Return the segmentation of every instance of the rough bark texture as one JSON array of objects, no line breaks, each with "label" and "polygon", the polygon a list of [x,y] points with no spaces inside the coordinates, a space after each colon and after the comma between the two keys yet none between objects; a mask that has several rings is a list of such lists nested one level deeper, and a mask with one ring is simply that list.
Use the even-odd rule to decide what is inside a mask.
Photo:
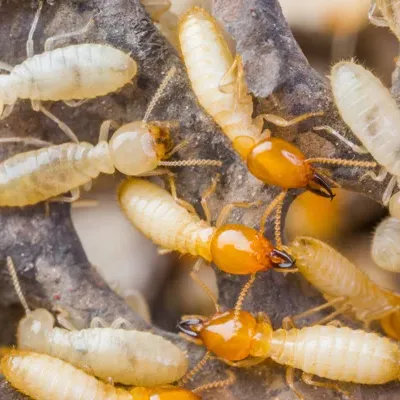
[{"label": "rough bark texture", "polygon": [[[36,51],[40,52],[46,37],[82,26],[91,17],[95,17],[95,25],[82,41],[109,44],[131,53],[140,66],[136,81],[116,94],[90,101],[78,108],[70,108],[58,103],[51,105],[51,110],[71,127],[80,139],[96,143],[100,121],[110,118],[123,122],[142,118],[146,106],[166,71],[174,64],[179,72],[151,117],[157,120],[180,120],[180,129],[173,133],[175,142],[187,137],[192,143],[178,154],[182,158],[218,158],[224,161],[223,176],[216,195],[210,203],[215,217],[223,205],[233,200],[260,199],[267,202],[278,193],[278,189],[264,186],[249,174],[219,129],[207,115],[199,108],[178,55],[157,32],[138,0],[65,0],[46,5],[36,33]],[[294,39],[282,15],[277,0],[216,0],[215,14],[237,42],[237,49],[243,58],[249,90],[261,99],[273,94],[280,107],[279,113],[287,117],[309,111],[324,110],[327,116],[300,125],[298,129],[274,130],[274,134],[293,140],[309,156],[355,158],[349,149],[328,135],[315,133],[309,130],[316,123],[327,123],[354,138],[340,120],[333,104],[328,83],[310,67]],[[138,329],[150,328],[127,307],[123,301],[108,288],[90,266],[71,223],[68,205],[51,204],[50,214],[46,217],[44,205],[32,207],[0,210],[0,261],[9,255],[14,258],[21,282],[31,307],[62,308],[69,312],[74,323],[79,327],[87,326],[94,316],[101,316],[110,322],[120,316],[127,318]],[[321,297],[297,275],[284,276],[274,272],[261,273],[244,306],[251,311],[266,311],[270,316],[276,329],[284,316],[296,314],[320,303]],[[205,394],[204,398],[233,399],[295,399],[284,380],[284,369],[268,361],[259,367],[237,371],[238,382],[231,388]],[[25,43],[36,5],[29,2],[3,0],[0,4],[0,52],[2,61],[15,65],[25,59]],[[42,114],[33,111],[27,102],[20,101],[11,116],[0,123],[0,136],[35,136],[58,143],[66,141],[60,130]],[[22,313],[16,311],[17,300],[3,262],[0,271],[1,342],[7,344],[13,343],[15,326]],[[209,169],[180,169],[178,176],[179,194],[198,208],[200,193],[210,184],[210,178],[216,171]],[[358,181],[363,171],[351,168],[335,168],[332,175],[338,183],[380,201],[386,182]],[[246,278],[219,273],[220,304],[224,307],[232,307]],[[346,385],[356,399],[395,399],[399,389],[398,383],[374,387]],[[225,377],[225,366],[214,359],[205,371],[196,378],[199,383]],[[188,344],[178,336],[160,332],[187,350],[193,365],[202,355],[204,350]],[[311,398],[343,398],[337,392],[312,388],[298,382],[298,386]],[[256,227],[262,210],[251,210],[239,216],[243,223]],[[0,398],[6,400],[25,399],[5,383],[0,386]],[[28,148],[20,145],[1,145],[0,159]],[[267,107],[262,100],[257,111]]]}]

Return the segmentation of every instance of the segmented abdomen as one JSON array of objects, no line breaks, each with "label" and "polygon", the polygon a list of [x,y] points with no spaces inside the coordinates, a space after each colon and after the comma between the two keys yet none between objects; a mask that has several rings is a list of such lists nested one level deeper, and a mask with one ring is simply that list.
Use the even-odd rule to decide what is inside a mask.
[{"label": "segmented abdomen", "polygon": [[88,143],[83,142],[78,144],[69,143],[17,154],[0,164],[0,206],[22,206],[34,204],[52,198],[84,184],[98,176],[100,172],[112,173],[114,169],[109,160],[107,143],[103,142],[95,147]]},{"label": "segmented abdomen", "polygon": [[333,67],[331,75],[331,82],[336,104],[343,119],[353,132],[364,145],[379,164],[385,167],[393,174],[400,175],[400,111],[390,93],[373,74],[359,65],[349,62],[342,62]]},{"label": "segmented abdomen", "polygon": [[8,355],[4,356],[1,361],[3,373],[12,386],[27,395],[36,400],[132,400],[131,395],[126,391],[104,383],[63,361],[46,355],[20,351],[14,351]]},{"label": "segmented abdomen", "polygon": [[128,385],[143,386],[149,387],[168,384],[179,379],[186,373],[188,366],[186,356],[177,346],[160,336],[147,332],[120,329],[102,328],[87,329],[69,332],[64,329],[54,328],[47,336],[46,340],[29,350],[42,352],[61,359],[79,368],[89,368],[90,373],[105,380],[111,377],[113,381]]},{"label": "segmented abdomen", "polygon": [[176,202],[170,194],[165,190],[147,181],[138,179],[129,179],[122,184],[119,189],[119,202],[122,209],[132,224],[155,243],[163,248],[175,250],[184,253],[189,253],[193,255],[199,255],[211,261],[210,248],[210,237],[213,231],[204,221],[200,220],[198,216],[190,213]]},{"label": "segmented abdomen", "polygon": [[137,67],[136,63],[130,56],[119,50],[112,47],[98,44],[82,44],[60,48],[33,56],[14,68],[11,74],[22,77],[18,97],[25,99],[40,100],[50,100],[54,101],[92,98],[116,91],[127,83],[136,75]]},{"label": "segmented abdomen", "polygon": [[399,378],[399,371],[400,352],[397,344],[376,334],[348,328],[338,328],[330,326],[314,326],[301,329],[292,329],[288,331],[280,329],[274,332],[271,340],[270,357],[278,363],[300,369],[308,373],[334,380],[368,384],[381,384]]},{"label": "segmented abdomen", "polygon": [[[222,128],[224,132],[232,141],[238,136],[250,136],[257,140],[260,132],[253,124],[252,117],[253,110],[252,99],[248,94],[244,78],[241,83],[243,94],[239,99],[234,89],[229,93],[223,93],[219,87],[221,80],[232,65],[234,60],[232,55],[223,37],[220,29],[209,14],[204,9],[193,7],[182,17],[179,29],[179,36],[182,54],[193,89],[200,103]],[[236,83],[237,74],[232,72],[226,81]]]}]

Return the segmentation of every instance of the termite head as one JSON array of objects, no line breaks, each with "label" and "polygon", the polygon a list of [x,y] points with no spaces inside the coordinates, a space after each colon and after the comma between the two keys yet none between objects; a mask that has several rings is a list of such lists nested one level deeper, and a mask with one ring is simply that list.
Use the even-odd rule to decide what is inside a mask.
[{"label": "termite head", "polygon": [[255,229],[237,224],[227,224],[216,230],[212,237],[210,249],[213,262],[223,271],[234,274],[249,274],[273,268],[284,269],[294,267],[295,261],[285,250],[276,250],[269,241]]},{"label": "termite head", "polygon": [[257,143],[248,151],[247,160],[247,164],[250,171],[253,175],[265,183],[281,187],[286,189],[295,188],[305,188],[321,196],[333,199],[334,195],[328,183],[325,179],[322,174],[318,173],[310,163],[306,159],[305,155],[294,145],[282,139],[272,137]]},{"label": "termite head", "polygon": [[165,155],[167,151],[171,146],[170,142],[169,131],[159,126],[150,124],[143,124],[141,120],[123,125],[113,135],[109,144],[111,158],[115,168],[124,174],[134,176],[151,171],[157,168],[159,162]]},{"label": "termite head", "polygon": [[202,398],[195,394],[190,391],[183,388],[172,386],[162,386],[164,387],[152,388],[148,388],[136,387],[131,389],[130,393],[132,397],[132,400],[172,400],[199,400]]},{"label": "termite head", "polygon": [[17,344],[19,348],[27,350],[30,349],[35,349],[39,351],[45,344],[45,335],[54,327],[55,321],[53,315],[45,309],[37,309],[30,312],[19,322],[17,333]]},{"label": "termite head", "polygon": [[227,311],[218,313],[209,318],[195,317],[183,317],[178,326],[183,333],[193,338],[199,339],[207,349],[219,357],[232,361],[236,361],[244,359],[251,355],[256,355],[261,357],[267,354],[268,346],[266,342],[272,333],[272,329],[269,323],[265,322],[259,323],[253,315],[245,311],[240,311],[237,319],[235,321],[235,313],[232,309]]}]

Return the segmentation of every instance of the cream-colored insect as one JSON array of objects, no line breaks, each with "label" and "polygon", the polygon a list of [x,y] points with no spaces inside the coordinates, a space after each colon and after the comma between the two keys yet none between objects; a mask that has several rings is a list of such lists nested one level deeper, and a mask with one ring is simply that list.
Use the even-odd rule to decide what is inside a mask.
[{"label": "cream-colored insect", "polygon": [[[26,316],[19,322],[17,334],[17,345],[19,349],[33,351],[50,355],[61,359],[79,368],[86,369],[92,374],[103,379],[108,379],[128,385],[136,385],[149,387],[171,383],[179,379],[187,372],[188,362],[184,353],[176,346],[160,336],[147,332],[121,329],[122,326],[130,326],[129,322],[121,318],[116,319],[110,327],[99,328],[106,325],[104,321],[97,317],[92,320],[90,329],[70,330],[54,327],[55,321],[53,316],[45,309],[30,310],[20,287],[12,260],[8,256],[7,264],[17,293],[26,312]],[[70,329],[74,329],[67,319],[60,317],[59,322]]]},{"label": "cream-colored insect", "polygon": [[42,106],[41,101],[63,101],[67,104],[74,107],[81,104],[85,100],[108,94],[117,90],[129,82],[137,73],[137,64],[129,55],[110,46],[97,44],[88,44],[74,45],[53,50],[54,44],[58,40],[82,34],[89,28],[90,23],[82,29],[77,31],[52,37],[45,42],[45,52],[34,56],[33,35],[37,25],[43,4],[43,0],[40,0],[38,9],[28,37],[27,46],[27,60],[14,67],[2,62],[0,68],[9,71],[10,75],[0,75],[0,119],[6,118],[12,111],[14,105],[18,99],[30,99],[34,110],[41,111],[56,123],[73,141],[79,142],[72,130]]},{"label": "cream-colored insect", "polygon": [[117,388],[112,385],[104,383],[69,364],[59,359],[47,355],[30,352],[13,350],[1,359],[1,366],[4,370],[4,374],[7,380],[14,388],[36,400],[165,400],[198,400],[202,398],[196,394],[206,390],[225,387],[231,385],[235,379],[232,373],[225,381],[210,382],[192,391],[179,387],[167,386],[152,388],[135,387],[126,389]]},{"label": "cream-colored insect", "polygon": [[324,295],[328,302],[320,306],[305,312],[302,316],[308,315],[328,307],[335,307],[336,311],[324,318],[320,323],[328,321],[342,313],[351,312],[359,320],[365,323],[367,328],[372,321],[379,321],[386,334],[396,339],[400,339],[400,296],[381,288],[353,264],[330,246],[316,239],[308,237],[297,237],[290,246],[293,255],[296,259],[296,265],[300,273],[317,289]]},{"label": "cream-colored insect", "polygon": [[176,71],[172,66],[149,105],[143,120],[126,124],[117,129],[108,143],[109,128],[114,121],[108,120],[103,123],[100,130],[99,141],[96,146],[85,142],[55,145],[37,150],[20,153],[0,163],[0,206],[24,206],[34,204],[52,198],[68,191],[72,193],[72,197],[61,197],[60,200],[69,202],[77,200],[80,194],[79,186],[90,189],[92,179],[96,178],[100,173],[113,174],[116,169],[122,173],[129,175],[151,175],[169,172],[156,168],[162,166],[220,166],[222,162],[214,160],[199,160],[163,161],[175,152],[179,146],[171,150],[171,140],[169,134],[169,122],[147,123],[150,113]]},{"label": "cream-colored insect", "polygon": [[[369,18],[372,23],[378,26],[389,27],[396,36],[399,41],[400,39],[400,0],[372,0],[370,9],[369,14]],[[381,13],[382,16],[375,15],[377,10]]]},{"label": "cream-colored insect", "polygon": [[370,153],[375,160],[381,165],[382,169],[377,177],[372,171],[365,174],[378,181],[383,181],[388,172],[393,175],[383,195],[382,201],[387,206],[395,186],[400,183],[400,111],[390,93],[372,73],[354,62],[341,62],[333,66],[330,77],[332,89],[336,105],[343,120],[365,147],[361,147],[351,142],[329,126],[316,127],[315,130],[325,129],[352,148],[355,152],[364,153]]},{"label": "cream-colored insect", "polygon": [[183,317],[178,327],[190,340],[207,347],[208,352],[212,352],[219,358],[229,364],[238,367],[248,367],[256,365],[270,358],[280,364],[287,366],[286,378],[289,386],[300,398],[305,399],[294,386],[294,368],[302,370],[304,383],[312,385],[340,390],[337,384],[330,382],[320,382],[313,380],[313,375],[333,380],[366,384],[382,384],[400,378],[400,350],[397,343],[373,333],[367,333],[361,330],[353,330],[347,327],[315,326],[297,329],[291,317],[283,319],[283,329],[273,330],[270,320],[266,314],[260,312],[256,318],[246,311],[240,311],[237,330],[234,323],[235,315],[233,309],[222,312],[218,312],[210,317],[192,316]]},{"label": "cream-colored insect", "polygon": [[376,264],[383,269],[393,272],[400,272],[400,220],[390,216],[381,221],[377,227],[374,234],[372,243],[371,252],[372,257]]}]

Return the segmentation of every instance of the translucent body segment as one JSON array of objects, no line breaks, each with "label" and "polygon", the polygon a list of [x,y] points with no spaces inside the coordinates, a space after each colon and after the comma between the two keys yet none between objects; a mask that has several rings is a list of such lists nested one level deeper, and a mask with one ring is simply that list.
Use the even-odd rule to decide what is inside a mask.
[{"label": "translucent body segment", "polygon": [[188,253],[194,255],[199,255],[209,261],[211,260],[210,247],[209,240],[214,230],[205,222],[201,220],[197,215],[190,213],[184,208],[179,205],[169,193],[156,185],[146,181],[138,179],[129,179],[121,184],[119,188],[118,197],[120,206],[132,224],[155,243],[163,248],[174,250],[184,253]]},{"label": "translucent body segment", "polygon": [[132,400],[131,395],[126,391],[104,383],[63,361],[46,355],[20,351],[15,351],[2,358],[1,364],[4,375],[7,380],[14,388],[36,400]]},{"label": "translucent body segment", "polygon": [[386,270],[393,272],[400,272],[400,220],[392,217],[387,217],[377,226],[372,243],[371,252],[373,259],[378,266]]},{"label": "translucent body segment", "polygon": [[356,136],[368,150],[376,161],[394,175],[400,175],[400,111],[390,93],[374,75],[360,65],[350,62],[340,62],[333,67],[331,73],[331,83],[336,105],[344,121]]},{"label": "translucent body segment", "polygon": [[397,344],[376,334],[348,328],[338,328],[331,326],[314,326],[300,329],[294,329],[287,331],[280,329],[273,333],[269,355],[273,360],[283,365],[287,365],[318,376],[334,380],[367,384],[382,384],[399,378],[399,362],[400,352]]},{"label": "translucent body segment", "polygon": [[10,76],[19,78],[20,84],[14,88],[19,98],[26,99],[48,101],[90,99],[116,91],[127,83],[137,74],[137,64],[129,55],[110,46],[95,44],[79,44],[56,49],[51,51],[36,55],[28,59],[19,65],[15,66]]},{"label": "translucent body segment", "polygon": [[234,63],[234,59],[223,37],[221,30],[210,15],[204,9],[193,7],[181,19],[179,29],[179,38],[183,57],[192,86],[199,102],[221,127],[224,132],[232,141],[239,136],[251,136],[257,141],[261,132],[254,124],[252,118],[253,106],[251,97],[247,93],[246,85],[243,77],[240,77],[241,94],[233,89],[223,90],[220,85],[225,82],[233,86],[237,85],[238,74],[237,70],[231,72],[226,75],[228,71]]},{"label": "translucent body segment", "polygon": [[286,188],[299,188],[306,187],[312,175],[312,169],[310,165],[306,163],[304,154],[294,145],[280,138],[269,138],[256,144],[248,155],[247,164],[250,172],[259,179],[265,183]]}]

